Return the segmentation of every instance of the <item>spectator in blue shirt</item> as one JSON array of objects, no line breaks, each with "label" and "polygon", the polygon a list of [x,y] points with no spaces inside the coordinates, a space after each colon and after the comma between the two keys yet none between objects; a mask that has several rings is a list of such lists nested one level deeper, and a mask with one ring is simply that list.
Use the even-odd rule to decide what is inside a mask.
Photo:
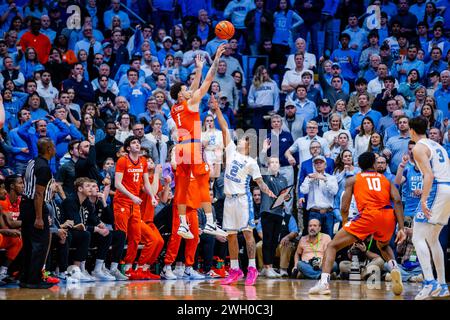
[{"label": "spectator in blue shirt", "polygon": [[342,74],[343,78],[353,84],[357,76],[357,73],[359,69],[359,53],[353,49],[349,48],[350,39],[350,35],[347,33],[342,33],[339,39],[341,44],[341,48],[335,50],[332,54],[330,59],[335,62],[339,63],[342,70]]},{"label": "spectator in blue shirt", "polygon": [[343,31],[343,33],[347,33],[350,37],[349,48],[356,51],[359,55],[367,42],[367,36],[368,36],[367,32],[363,29],[359,27],[358,22],[358,18],[356,14],[352,13],[351,13],[348,18],[348,28]]},{"label": "spectator in blue shirt", "polygon": [[422,78],[425,74],[425,66],[422,60],[417,59],[417,55],[418,49],[416,45],[413,44],[408,47],[408,51],[406,59],[402,63],[398,64],[396,70],[399,76],[399,82],[405,82],[408,74],[411,70],[415,69],[419,72],[419,76]]},{"label": "spectator in blue shirt", "polygon": [[127,83],[119,87],[119,96],[123,96],[129,101],[130,105],[129,111],[132,115],[137,116],[145,111],[146,102],[151,93],[147,88],[142,85],[138,84],[138,74],[137,70],[133,69],[129,69],[127,72],[128,83]]},{"label": "spectator in blue shirt", "polygon": [[[12,157],[11,161],[14,167],[14,171],[19,174],[24,174],[28,161],[32,159],[32,156],[29,151],[27,143],[19,136],[18,131],[18,126],[9,131],[8,135],[10,140],[11,146],[11,152],[10,156]],[[22,125],[31,119],[31,115],[30,111],[26,109],[23,109],[18,112],[19,125]],[[34,134],[34,129],[29,128],[28,135]]]},{"label": "spectator in blue shirt", "polygon": [[398,120],[398,127],[400,134],[389,139],[386,144],[385,154],[391,159],[390,164],[390,168],[391,172],[395,174],[402,160],[403,155],[408,152],[408,142],[410,141],[409,130],[409,118],[405,116],[401,116]]},{"label": "spectator in blue shirt", "polygon": [[166,55],[170,53],[172,56],[176,53],[175,52],[172,48],[173,41],[171,37],[169,36],[165,36],[162,41],[163,47],[163,48],[159,50],[157,54],[158,60],[159,61],[161,65],[163,65],[166,57]]},{"label": "spectator in blue shirt", "polygon": [[379,112],[371,109],[371,107],[369,103],[369,99],[368,95],[363,93],[359,95],[358,99],[358,103],[360,108],[360,111],[356,113],[351,117],[351,121],[350,132],[353,138],[360,132],[362,120],[366,117],[370,117],[373,121],[376,128],[379,121],[382,117],[382,114]]},{"label": "spectator in blue shirt", "polygon": [[445,70],[440,73],[441,82],[441,86],[435,91],[434,96],[436,100],[437,104],[437,109],[441,110],[443,112],[444,118],[444,119],[448,119],[450,115],[449,113],[450,97],[450,71],[449,70]]},{"label": "spectator in blue shirt", "polygon": [[130,28],[130,20],[128,16],[128,14],[121,10],[120,9],[120,0],[112,0],[111,3],[111,9],[107,11],[104,12],[103,20],[106,28],[110,29],[112,25],[112,21],[114,16],[118,16],[120,18],[122,29],[126,29]]}]

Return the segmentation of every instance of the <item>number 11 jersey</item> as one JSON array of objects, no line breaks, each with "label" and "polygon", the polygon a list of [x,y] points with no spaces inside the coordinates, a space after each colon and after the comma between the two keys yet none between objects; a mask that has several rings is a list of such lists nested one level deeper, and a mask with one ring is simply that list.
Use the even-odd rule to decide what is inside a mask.
[{"label": "number 11 jersey", "polygon": [[[147,170],[147,160],[143,157],[139,157],[138,162],[133,162],[128,155],[126,155],[118,159],[115,171],[119,173],[123,173],[122,184],[128,191],[134,195],[139,197],[141,189],[143,185],[143,175]],[[132,200],[129,197],[117,190],[114,197],[114,201],[125,203],[133,204]]]}]

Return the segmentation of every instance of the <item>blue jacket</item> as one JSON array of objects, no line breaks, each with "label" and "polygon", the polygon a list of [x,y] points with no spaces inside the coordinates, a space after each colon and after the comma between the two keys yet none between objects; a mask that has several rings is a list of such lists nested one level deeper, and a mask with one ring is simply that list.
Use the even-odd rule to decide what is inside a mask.
[{"label": "blue jacket", "polygon": [[[288,161],[284,156],[285,153],[294,142],[293,138],[290,132],[286,131],[281,131],[280,135],[277,137],[276,135],[272,135],[270,130],[267,135],[267,138],[271,140],[271,147],[268,149],[267,154],[268,157],[272,156],[272,148],[278,149],[278,154],[273,154],[273,156],[275,156],[279,158],[280,164],[281,167],[290,165]],[[277,139],[274,138],[279,138]]]},{"label": "blue jacket", "polygon": [[[11,143],[12,148],[11,152],[14,159],[14,161],[21,161],[23,162],[31,160],[32,158],[31,154],[22,152],[21,149],[25,148],[29,148],[26,142],[19,136],[18,132],[18,128],[14,128],[14,129],[10,131],[8,135]],[[34,134],[29,132],[29,135]]]},{"label": "blue jacket", "polygon": [[[300,192],[300,187],[307,175],[314,173],[314,170],[312,158],[302,162],[300,169],[297,188],[298,188],[298,198],[305,198],[306,200],[306,195]],[[326,166],[325,172],[331,175],[333,174],[335,164],[333,159],[329,158],[326,158],[327,165]]]},{"label": "blue jacket", "polygon": [[[38,155],[37,143],[39,139],[38,133],[30,134],[29,129],[33,126],[32,120],[30,120],[21,125],[18,129],[18,134],[21,139],[26,142],[28,147],[30,156],[33,158],[37,157]],[[56,119],[51,123],[47,125],[47,136],[53,141],[56,147],[61,141],[63,141],[70,132],[69,127],[60,120]],[[53,157],[49,163],[52,173],[56,173],[57,167],[55,157]]]},{"label": "blue jacket", "polygon": [[72,124],[70,124],[69,129],[69,135],[71,139],[70,140],[66,139],[64,139],[59,143],[56,146],[56,157],[58,161],[65,155],[68,150],[68,145],[71,140],[84,140],[84,138],[80,131]]}]

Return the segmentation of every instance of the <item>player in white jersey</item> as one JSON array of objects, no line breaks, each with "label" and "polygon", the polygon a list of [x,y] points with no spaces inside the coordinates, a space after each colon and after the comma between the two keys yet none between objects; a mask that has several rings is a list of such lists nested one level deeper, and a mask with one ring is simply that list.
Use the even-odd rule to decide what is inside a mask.
[{"label": "player in white jersey", "polygon": [[230,257],[230,265],[229,276],[221,282],[222,284],[229,285],[234,283],[243,278],[244,274],[240,269],[238,258],[239,250],[237,236],[238,231],[242,231],[245,238],[249,262],[247,276],[245,281],[245,285],[254,285],[258,275],[255,258],[256,250],[255,241],[253,235],[254,221],[253,203],[252,196],[250,192],[250,179],[253,179],[258,185],[262,191],[272,197],[276,197],[263,181],[257,161],[249,156],[249,141],[245,139],[240,139],[236,147],[230,136],[227,123],[213,94],[211,98],[222,133],[226,154],[226,164],[224,178],[224,192],[226,196],[224,204],[223,222],[222,227],[228,234],[228,246]]},{"label": "player in white jersey", "polygon": [[[444,148],[439,144],[431,140],[426,138],[426,131],[428,127],[428,120],[421,116],[411,119],[409,122],[411,139],[417,143],[413,150],[414,159],[423,176],[423,188],[419,205],[418,205],[413,232],[413,241],[424,275],[425,280],[423,284],[423,288],[415,298],[417,300],[423,300],[432,297],[445,297],[450,296],[447,285],[445,281],[445,267],[444,254],[439,241],[439,235],[444,225],[447,225],[450,215],[450,161]],[[431,255],[433,260],[437,275],[437,281],[435,280],[431,263]]]}]

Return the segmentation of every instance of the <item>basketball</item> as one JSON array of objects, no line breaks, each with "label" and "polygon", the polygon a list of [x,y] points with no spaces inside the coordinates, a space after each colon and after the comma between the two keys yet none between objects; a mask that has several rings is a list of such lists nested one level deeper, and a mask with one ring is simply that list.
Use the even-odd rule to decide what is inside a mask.
[{"label": "basketball", "polygon": [[218,22],[215,28],[215,33],[217,37],[221,39],[228,40],[232,38],[235,32],[235,29],[232,23],[228,21],[225,20]]}]

